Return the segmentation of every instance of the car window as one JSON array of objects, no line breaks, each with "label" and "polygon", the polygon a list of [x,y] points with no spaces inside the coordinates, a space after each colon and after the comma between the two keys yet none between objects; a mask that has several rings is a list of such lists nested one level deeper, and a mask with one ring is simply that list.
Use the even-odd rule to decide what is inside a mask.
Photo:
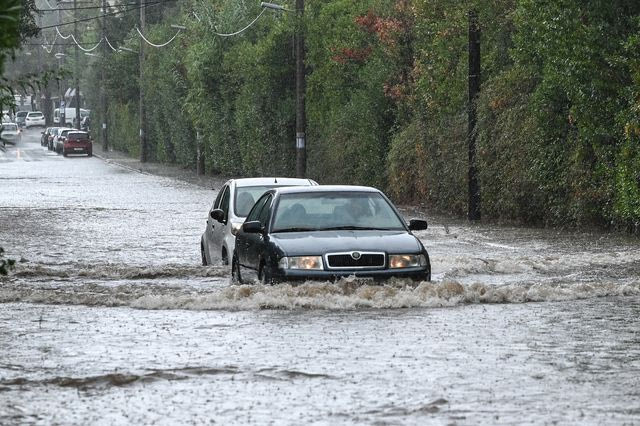
[{"label": "car window", "polygon": [[246,222],[259,220],[260,215],[262,208],[265,204],[270,198],[270,194],[265,194],[258,200],[249,213],[246,220]]},{"label": "car window", "polygon": [[228,220],[229,202],[229,196],[230,192],[228,186],[224,191],[219,208],[224,212],[224,220]]},{"label": "car window", "polygon": [[81,140],[88,139],[88,135],[87,133],[77,132],[73,132],[68,134],[68,137],[70,141],[77,140]]},{"label": "car window", "polygon": [[213,204],[212,209],[216,209],[219,208],[220,203],[222,196],[225,191],[227,187],[226,184],[218,193],[215,199]]},{"label": "car window", "polygon": [[31,118],[39,118],[43,116],[43,114],[39,112],[35,113],[28,113],[28,115],[27,116]]},{"label": "car window", "polygon": [[267,224],[269,216],[272,197],[271,195],[270,195],[266,197],[263,205],[258,216],[258,220],[264,228],[268,225]]},{"label": "car window", "polygon": [[2,131],[17,131],[17,126],[12,124],[6,124],[2,126]]},{"label": "car window", "polygon": [[381,194],[373,192],[348,192],[316,192],[284,194],[280,197],[274,220],[273,232],[292,230],[300,228],[312,228],[316,230],[345,229],[374,229],[397,230],[405,229],[403,223],[388,202]]},{"label": "car window", "polygon": [[258,198],[270,189],[280,187],[283,185],[273,184],[275,185],[247,186],[235,188],[234,209],[235,215],[239,217],[246,217]]}]

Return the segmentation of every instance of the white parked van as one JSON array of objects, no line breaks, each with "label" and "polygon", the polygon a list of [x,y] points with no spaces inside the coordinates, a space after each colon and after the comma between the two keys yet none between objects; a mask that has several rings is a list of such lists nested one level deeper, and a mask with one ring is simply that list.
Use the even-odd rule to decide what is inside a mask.
[{"label": "white parked van", "polygon": [[[76,108],[64,108],[65,118],[65,123],[62,124],[72,128],[76,117]],[[60,125],[60,108],[55,108],[53,115],[53,121],[55,125]],[[80,108],[80,120],[85,117],[90,115],[90,110]]]}]

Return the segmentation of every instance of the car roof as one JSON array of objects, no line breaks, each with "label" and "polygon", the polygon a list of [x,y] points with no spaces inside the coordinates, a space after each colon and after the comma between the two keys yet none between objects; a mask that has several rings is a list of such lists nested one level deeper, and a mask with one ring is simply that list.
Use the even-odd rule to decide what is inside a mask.
[{"label": "car roof", "polygon": [[314,181],[307,179],[292,178],[280,177],[260,177],[258,178],[247,178],[233,179],[228,182],[230,183],[234,182],[236,187],[241,187],[271,185],[300,185],[305,186],[314,185],[315,183]]},{"label": "car roof", "polygon": [[380,193],[381,191],[372,187],[349,185],[315,185],[317,186],[295,187],[289,187],[275,188],[276,193],[282,194],[291,193],[324,192],[363,192]]}]

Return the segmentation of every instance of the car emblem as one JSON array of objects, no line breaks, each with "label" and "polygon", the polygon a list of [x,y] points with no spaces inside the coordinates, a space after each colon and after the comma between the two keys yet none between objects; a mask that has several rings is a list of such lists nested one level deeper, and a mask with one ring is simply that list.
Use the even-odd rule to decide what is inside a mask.
[{"label": "car emblem", "polygon": [[351,253],[351,255],[352,259],[357,260],[359,260],[361,257],[361,253],[356,251],[355,251]]}]

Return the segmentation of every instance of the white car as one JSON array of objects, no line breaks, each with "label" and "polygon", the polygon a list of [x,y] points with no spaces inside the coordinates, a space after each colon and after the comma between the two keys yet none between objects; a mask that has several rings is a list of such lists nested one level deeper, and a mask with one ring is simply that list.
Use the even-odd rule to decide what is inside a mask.
[{"label": "white car", "polygon": [[313,186],[318,184],[314,181],[309,179],[271,177],[269,178],[255,178],[233,179],[226,182],[219,192],[209,212],[206,228],[201,238],[201,256],[203,265],[208,265],[221,261],[224,265],[229,264],[229,260],[235,249],[235,237],[246,217],[257,199],[269,189],[286,186]]},{"label": "white car", "polygon": [[0,127],[0,138],[4,144],[8,143],[14,145],[18,144],[21,140],[21,132],[17,124],[13,123],[3,123]]},{"label": "white car", "polygon": [[34,111],[36,112],[30,112],[26,115],[25,120],[25,127],[28,128],[30,127],[37,126],[45,127],[45,118],[43,113],[38,111]]},{"label": "white car", "polygon": [[70,130],[74,130],[73,128],[65,127],[58,127],[54,133],[52,138],[50,138],[50,142],[48,145],[48,149],[57,152],[58,147],[62,147],[63,141],[61,140],[63,136],[63,132],[67,132]]}]

